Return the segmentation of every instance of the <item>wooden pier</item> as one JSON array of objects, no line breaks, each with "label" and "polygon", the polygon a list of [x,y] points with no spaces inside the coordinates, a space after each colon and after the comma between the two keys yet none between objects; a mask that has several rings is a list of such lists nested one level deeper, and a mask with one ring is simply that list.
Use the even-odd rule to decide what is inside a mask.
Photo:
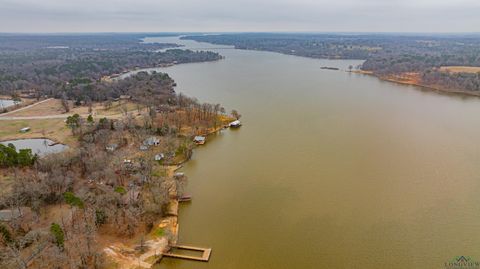
[{"label": "wooden pier", "polygon": [[204,248],[196,247],[181,245],[174,245],[170,247],[172,248],[170,249],[180,249],[193,251],[198,252],[202,252],[202,256],[194,256],[178,254],[169,253],[169,252],[161,254],[165,257],[177,258],[190,260],[208,262],[211,254],[211,248]]}]

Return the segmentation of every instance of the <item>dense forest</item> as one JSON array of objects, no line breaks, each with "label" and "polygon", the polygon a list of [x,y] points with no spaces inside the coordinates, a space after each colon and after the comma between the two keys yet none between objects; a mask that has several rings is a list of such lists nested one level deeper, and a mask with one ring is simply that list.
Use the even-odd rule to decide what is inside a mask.
[{"label": "dense forest", "polygon": [[99,101],[116,99],[123,95],[127,95],[135,101],[152,102],[158,99],[167,98],[167,100],[174,91],[175,82],[166,74],[154,72],[150,73],[143,71],[123,79],[116,79],[109,81],[93,81],[87,80],[69,84],[63,88],[67,98],[74,101],[79,104],[82,103],[88,103],[92,101]]},{"label": "dense forest", "polygon": [[480,92],[480,74],[470,72],[448,72],[439,68],[443,66],[469,66],[480,67],[480,35],[427,35],[369,34],[283,34],[261,33],[247,33],[243,34],[233,34],[189,36],[183,38],[218,44],[232,45],[239,49],[264,50],[315,58],[344,59],[361,59],[365,61],[360,68],[365,71],[369,71],[382,78],[392,78],[410,73],[415,73],[418,84],[456,90]]},{"label": "dense forest", "polygon": [[[167,47],[179,47],[174,44],[143,43],[139,35],[99,35],[66,35],[62,36],[56,35],[49,36],[37,35],[3,35],[0,39],[0,94],[11,95],[15,92],[25,92],[38,97],[45,95],[59,98],[65,95],[71,95],[70,90],[80,85],[93,89],[99,87],[107,87],[101,84],[101,78],[107,76],[138,68],[154,67],[168,64],[211,61],[217,60],[221,58],[220,54],[204,51],[196,51],[176,49],[161,50]],[[106,98],[115,96],[100,95],[96,98]],[[89,96],[90,99],[96,96]]]}]

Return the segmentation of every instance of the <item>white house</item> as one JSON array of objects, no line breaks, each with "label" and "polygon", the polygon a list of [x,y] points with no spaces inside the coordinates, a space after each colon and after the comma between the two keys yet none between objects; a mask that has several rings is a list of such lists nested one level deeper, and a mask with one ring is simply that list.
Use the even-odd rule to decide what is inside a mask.
[{"label": "white house", "polygon": [[160,154],[156,154],[154,157],[155,162],[156,161],[160,161],[164,159],[164,154],[162,153],[158,153]]},{"label": "white house", "polygon": [[158,146],[160,142],[160,141],[161,140],[156,137],[151,137],[147,139],[142,143],[146,146]]}]

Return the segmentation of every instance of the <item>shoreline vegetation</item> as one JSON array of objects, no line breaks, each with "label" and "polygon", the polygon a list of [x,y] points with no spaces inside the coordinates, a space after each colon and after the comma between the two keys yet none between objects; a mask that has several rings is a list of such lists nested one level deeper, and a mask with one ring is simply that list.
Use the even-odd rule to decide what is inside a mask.
[{"label": "shoreline vegetation", "polygon": [[[70,146],[66,151],[41,156],[32,163],[22,159],[23,155],[0,153],[1,164],[0,171],[0,268],[70,268],[74,267],[95,268],[149,268],[170,246],[176,243],[178,235],[178,202],[185,194],[187,175],[175,172],[190,159],[196,146],[192,137],[209,135],[219,132],[241,116],[236,110],[229,113],[219,104],[200,103],[197,99],[175,92],[176,82],[165,73],[142,71],[120,79],[119,74],[145,67],[151,68],[182,63],[221,60],[221,55],[211,52],[174,51],[152,52],[167,44],[138,44],[139,37],[134,35],[122,35],[112,42],[111,37],[96,36],[91,41],[87,35],[77,45],[78,37],[57,36],[50,38],[24,36],[2,39],[0,47],[4,53],[0,56],[4,61],[21,61],[18,69],[5,68],[0,74],[0,92],[5,96],[18,97],[39,101],[0,116],[0,140],[44,138]],[[72,53],[75,59],[66,61],[57,59]],[[30,127],[30,131],[19,133],[20,128]],[[4,161],[14,155],[20,160]],[[56,43],[48,48],[42,46],[46,43]],[[137,59],[149,63],[144,66]],[[58,41],[69,46],[58,46]],[[20,54],[15,48],[20,45]],[[149,60],[140,55],[149,55]]]},{"label": "shoreline vegetation", "polygon": [[420,74],[414,74],[412,79],[412,74],[404,76],[392,76],[394,75],[387,76],[383,76],[375,74],[371,71],[357,70],[353,70],[351,71],[346,71],[352,73],[373,76],[383,81],[385,81],[405,85],[414,86],[430,91],[446,94],[454,94],[459,95],[476,97],[480,97],[480,92],[474,92],[463,90],[457,90],[443,87],[439,85],[432,85],[424,84],[418,81],[418,79],[414,77]]}]

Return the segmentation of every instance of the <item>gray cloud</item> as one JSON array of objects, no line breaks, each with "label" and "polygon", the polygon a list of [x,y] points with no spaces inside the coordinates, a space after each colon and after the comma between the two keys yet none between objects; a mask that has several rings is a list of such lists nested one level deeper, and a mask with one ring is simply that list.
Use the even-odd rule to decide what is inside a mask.
[{"label": "gray cloud", "polygon": [[480,28],[480,1],[476,0],[314,0],[81,0],[0,0],[0,32],[121,32],[144,31],[154,32],[179,31],[318,31],[405,32],[477,32]]}]

